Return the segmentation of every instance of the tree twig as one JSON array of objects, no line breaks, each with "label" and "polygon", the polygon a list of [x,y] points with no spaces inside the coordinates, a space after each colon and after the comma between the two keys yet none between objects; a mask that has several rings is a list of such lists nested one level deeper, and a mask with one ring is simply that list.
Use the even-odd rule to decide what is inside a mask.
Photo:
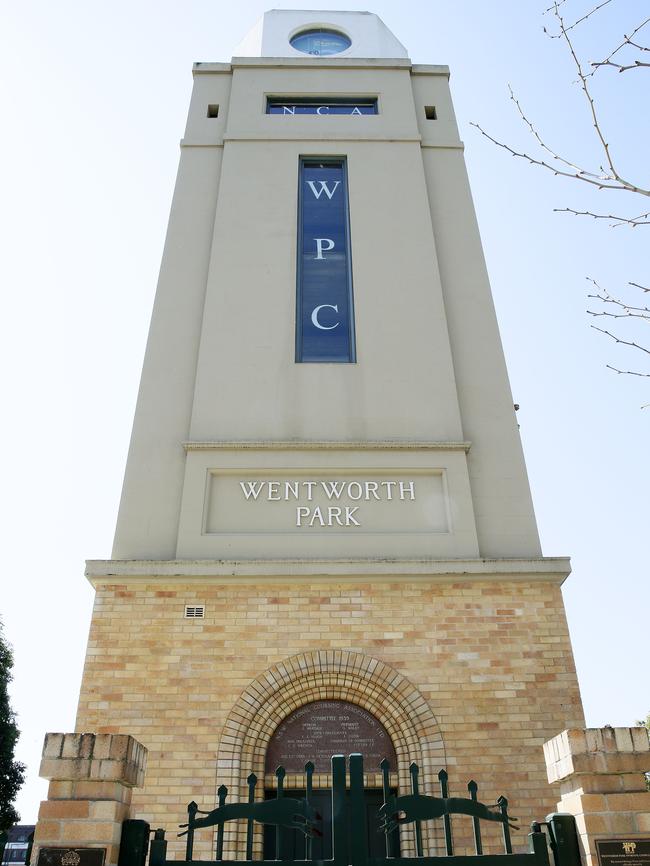
[{"label": "tree twig", "polygon": [[564,212],[579,216],[588,216],[598,220],[612,220],[612,227],[616,227],[622,225],[629,225],[633,227],[641,225],[650,225],[650,212],[639,215],[635,217],[622,217],[611,214],[599,214],[589,211],[580,211],[567,207],[565,208],[553,208],[554,212]]},{"label": "tree twig", "polygon": [[641,51],[650,51],[650,48],[639,45],[633,41],[633,37],[646,25],[650,22],[650,18],[647,18],[633,30],[630,36],[624,35],[623,41],[602,61],[598,62],[592,62],[590,66],[594,67],[591,73],[588,73],[588,77],[593,76],[599,67],[607,65],[617,65],[615,64],[610,64],[611,59],[622,49],[629,45]]},{"label": "tree twig", "polygon": [[[478,129],[481,134],[494,144],[504,149],[513,156],[527,160],[530,164],[545,168],[557,176],[561,176],[579,180],[597,187],[598,189],[623,190],[650,196],[650,190],[645,190],[616,177],[605,175],[601,176],[583,169],[578,169],[574,172],[566,171],[554,166],[543,160],[534,157],[527,153],[518,151],[503,142],[496,139],[483,129],[481,125],[475,122],[469,124]],[[559,157],[566,165],[574,165],[568,161]],[[550,148],[546,148],[548,152],[552,152]]]},{"label": "tree twig", "polygon": [[[627,375],[631,375],[643,377],[650,377],[650,373],[638,372],[640,371],[623,370],[619,369],[608,364],[606,367],[611,370],[619,374]],[[647,404],[641,407],[646,409],[646,406],[650,404]]]},{"label": "tree twig", "polygon": [[629,346],[630,347],[635,348],[645,353],[650,355],[650,350],[632,341],[627,341],[615,336],[615,335],[608,331],[600,328],[595,325],[591,325],[592,328],[608,336],[616,342],[616,343]]},{"label": "tree twig", "polygon": [[[650,324],[650,308],[646,307],[631,305],[612,295],[605,289],[593,278],[588,277],[586,278],[597,290],[596,294],[588,294],[587,298],[596,299],[605,304],[609,304],[620,307],[625,312],[617,314],[607,310],[598,312],[587,310],[588,314],[595,316],[604,316],[614,318],[640,318]],[[628,285],[636,287],[644,291],[649,291],[645,287],[629,282]]]},{"label": "tree twig", "polygon": [[650,67],[650,62],[643,62],[639,60],[635,60],[634,63],[626,65],[619,64],[611,61],[593,62],[590,64],[594,67],[599,67],[610,66],[616,68],[619,73],[635,69],[646,67]]},{"label": "tree twig", "polygon": [[[603,2],[593,8],[580,18],[566,28],[567,32],[573,29],[600,9],[609,4],[613,0],[605,0]],[[550,7],[545,10],[544,14],[548,14],[550,11],[557,15],[557,11],[562,4],[566,1],[564,0],[559,0]],[[554,34],[549,33],[544,27],[544,32],[551,38],[561,38],[562,33]]]}]

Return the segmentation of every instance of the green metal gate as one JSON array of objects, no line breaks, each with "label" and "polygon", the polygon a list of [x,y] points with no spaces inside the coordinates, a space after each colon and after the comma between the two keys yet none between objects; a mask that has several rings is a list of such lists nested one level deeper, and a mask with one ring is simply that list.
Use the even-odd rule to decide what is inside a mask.
[{"label": "green metal gate", "polygon": [[[256,777],[252,774],[248,779],[249,795],[246,803],[227,803],[228,790],[222,785],[218,790],[218,806],[209,812],[202,812],[194,801],[188,805],[188,820],[179,836],[186,836],[185,861],[166,860],[166,844],[163,831],[157,830],[151,844],[149,866],[172,866],[181,862],[190,862],[197,866],[211,866],[216,862],[226,866],[277,866],[279,861],[309,863],[315,866],[414,866],[413,859],[420,866],[549,866],[546,837],[537,824],[528,836],[528,854],[513,854],[509,829],[516,826],[508,813],[508,800],[501,796],[493,806],[478,802],[476,782],[469,782],[469,798],[449,798],[446,771],[439,772],[440,798],[419,794],[417,765],[411,764],[411,793],[400,797],[390,793],[388,761],[382,761],[383,799],[378,815],[385,842],[385,857],[370,857],[366,832],[366,803],[364,795],[363,757],[359,754],[349,756],[349,797],[346,793],[346,759],[343,755],[332,756],[331,808],[332,858],[325,860],[312,858],[311,840],[319,833],[319,817],[312,803],[312,777],[315,767],[310,761],[305,768],[305,796],[301,798],[287,796],[283,787],[284,771],[281,767],[276,772],[278,783],[276,798],[263,801],[255,800]],[[239,860],[223,860],[224,825],[232,820],[246,820],[246,858]],[[453,855],[452,815],[471,816],[475,856]],[[277,826],[276,858],[253,860],[253,828],[255,823]],[[423,856],[422,823],[434,819],[443,819],[446,856]],[[215,860],[194,860],[193,855],[195,833],[203,829],[217,827]],[[501,826],[504,854],[484,854],[481,833],[481,821],[497,822]],[[415,824],[415,857],[395,856],[394,831],[403,824]],[[305,836],[304,859],[281,860],[282,834],[294,830]]]}]

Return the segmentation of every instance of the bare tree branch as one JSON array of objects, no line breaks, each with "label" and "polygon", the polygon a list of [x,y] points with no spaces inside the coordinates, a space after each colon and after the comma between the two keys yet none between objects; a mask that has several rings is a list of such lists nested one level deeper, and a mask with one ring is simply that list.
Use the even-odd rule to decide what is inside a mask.
[{"label": "bare tree branch", "polygon": [[612,220],[611,227],[617,227],[622,225],[626,225],[634,227],[641,225],[650,225],[650,212],[639,215],[635,217],[621,217],[610,214],[599,214],[589,211],[579,211],[569,207],[565,208],[553,208],[554,212],[563,212],[570,213],[577,216],[589,216],[597,220]]},{"label": "bare tree branch", "polygon": [[634,69],[646,67],[650,67],[650,62],[643,62],[637,59],[633,63],[626,65],[618,64],[611,61],[593,62],[590,64],[594,67],[610,66],[616,68],[620,73]]},{"label": "bare tree branch", "polygon": [[[640,51],[650,51],[650,48],[644,47],[633,41],[633,37],[645,26],[650,22],[650,18],[647,18],[633,30],[629,37],[625,34],[623,40],[603,61],[590,63],[593,68],[592,72],[588,73],[588,76],[593,76],[599,67],[608,65],[617,66],[617,64],[610,62],[615,55],[621,50],[627,46],[633,47]],[[649,64],[643,63],[638,64],[647,66]],[[625,71],[625,70],[619,67],[619,71]],[[633,66],[629,66],[625,68],[633,68]]]},{"label": "bare tree branch", "polygon": [[[605,1],[596,6],[572,24],[566,27],[566,31],[570,31],[583,22],[600,9],[609,4],[613,0],[603,0]],[[562,4],[566,1],[564,0],[559,0],[550,7],[545,10],[544,14],[548,14],[550,11],[557,15],[557,11]],[[549,33],[544,27],[544,32],[551,38],[561,38],[562,33],[553,34]]]},{"label": "bare tree branch", "polygon": [[[593,127],[605,155],[608,171],[601,169],[600,173],[580,167],[577,163],[562,156],[547,144],[526,114],[509,85],[510,97],[516,107],[521,119],[540,147],[565,168],[561,168],[531,154],[517,150],[491,136],[478,123],[472,123],[488,140],[515,156],[550,171],[555,175],[576,179],[600,189],[621,190],[650,196],[650,190],[625,179],[616,169],[608,142],[605,137],[592,95],[587,82],[588,75],[584,70],[576,52],[568,31],[610,2],[612,0],[605,0],[572,25],[566,24],[559,10],[560,2],[555,2],[546,12],[552,11],[558,22],[559,28],[558,36],[565,41],[577,72],[581,89],[588,105]],[[620,223],[626,222],[625,218],[611,217]],[[633,33],[639,32],[641,24]]]},{"label": "bare tree branch", "polygon": [[[597,171],[565,156],[548,144],[534,123],[528,116],[509,84],[510,98],[514,104],[520,119],[535,142],[534,151],[519,150],[491,135],[477,123],[472,123],[485,138],[511,155],[551,172],[556,176],[578,180],[599,190],[623,191],[649,197],[650,189],[629,179],[620,172],[601,120],[601,105],[596,103],[589,81],[599,69],[608,66],[622,72],[637,68],[650,68],[650,60],[646,54],[650,49],[637,41],[636,35],[650,23],[650,17],[638,24],[603,60],[590,62],[588,72],[574,45],[572,32],[613,1],[602,0],[571,23],[567,23],[569,0],[555,0],[543,13],[552,15],[557,26],[557,32],[551,32],[545,26],[544,31],[551,39],[560,39],[565,45],[577,74],[576,80],[588,110],[592,128],[604,157],[603,164]],[[587,313],[592,317],[616,320],[616,329],[625,327],[619,320],[633,320],[633,326],[650,325],[650,306],[642,302],[632,303],[603,289],[594,279],[588,278],[596,290],[588,298],[601,304],[602,309],[588,309]],[[554,211],[609,221],[611,227],[627,226],[634,228],[650,224],[650,210],[631,216],[619,215],[593,210],[562,207]],[[625,339],[618,334],[593,324],[592,328],[608,337],[616,343],[650,355],[650,349],[633,339]],[[628,369],[607,364],[609,369],[619,374],[650,378],[650,372]],[[650,292],[650,287],[630,281],[628,286],[646,295]],[[640,56],[630,55],[630,51],[638,52]],[[627,49],[627,55],[620,54]]]},{"label": "bare tree branch", "polygon": [[[606,367],[611,370],[619,374],[628,375],[638,376],[643,377],[650,377],[650,373],[638,372],[640,371],[623,370],[619,369],[608,364]],[[641,408],[646,408],[650,404],[646,404]]]},{"label": "bare tree branch", "polygon": [[510,99],[514,102],[521,119],[528,128],[529,131],[537,141],[541,148],[546,151],[556,160],[586,176],[590,176],[595,179],[600,179],[596,174],[587,172],[574,163],[561,156],[554,150],[544,142],[537,130],[525,113],[519,101],[516,97],[511,86],[508,85],[510,95]]},{"label": "bare tree branch", "polygon": [[[604,316],[614,318],[640,318],[650,324],[650,307],[632,305],[610,294],[606,289],[602,288],[596,280],[588,276],[587,279],[597,290],[596,294],[588,294],[587,298],[596,299],[605,304],[611,304],[625,311],[621,313],[613,313],[608,310],[598,312],[587,310],[588,314],[595,316]],[[638,288],[645,292],[649,290],[635,283],[629,282],[628,285]]]},{"label": "bare tree branch", "polygon": [[[545,168],[557,176],[561,176],[579,180],[592,185],[602,190],[620,190],[638,193],[644,195],[650,196],[650,190],[640,188],[617,177],[605,175],[600,176],[584,169],[578,169],[574,172],[565,171],[556,167],[541,159],[536,158],[527,153],[518,151],[506,144],[496,139],[488,133],[477,123],[471,121],[470,125],[478,129],[481,134],[494,144],[504,149],[513,156],[524,159],[533,165]],[[574,165],[561,157],[555,157],[568,165]],[[552,153],[551,148],[545,147],[548,152]]]},{"label": "bare tree branch", "polygon": [[[554,14],[559,23],[562,37],[568,48],[578,74],[581,88],[588,104],[596,134],[601,143],[612,177],[625,188],[637,192],[644,192],[633,183],[623,179],[615,167],[608,143],[603,133],[594,100],[589,89],[586,77],[570,36],[566,29],[565,24],[556,1],[554,5]],[[606,4],[604,3],[592,11],[593,13]],[[646,190],[643,194],[650,195],[650,191]]]},{"label": "bare tree branch", "polygon": [[620,338],[608,331],[600,328],[595,325],[591,325],[592,328],[608,336],[612,339],[618,344],[626,345],[630,347],[635,348],[649,355],[650,355],[650,350],[632,341],[627,341]]}]

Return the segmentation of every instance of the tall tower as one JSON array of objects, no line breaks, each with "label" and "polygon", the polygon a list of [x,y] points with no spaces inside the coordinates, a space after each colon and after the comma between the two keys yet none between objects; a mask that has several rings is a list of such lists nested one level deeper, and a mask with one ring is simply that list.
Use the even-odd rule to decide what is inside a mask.
[{"label": "tall tower", "polygon": [[299,788],[301,751],[394,751],[393,785],[406,790],[410,762],[420,764],[425,793],[443,766],[458,789],[474,776],[488,799],[507,792],[524,822],[544,815],[558,799],[546,781],[541,744],[559,731],[584,724],[560,588],[569,571],[568,559],[542,557],[509,385],[444,65],[412,65],[404,48],[376,16],[367,12],[272,11],[266,14],[230,63],[198,63],[149,336],[111,561],[87,562],[96,597],[76,730],[132,734],[150,750],[145,787],[134,795],[139,816],[168,828],[180,822],[187,801],[213,807],[217,784],[227,784],[234,798],[246,796],[245,779],[252,770],[271,787],[273,762],[282,758]]}]

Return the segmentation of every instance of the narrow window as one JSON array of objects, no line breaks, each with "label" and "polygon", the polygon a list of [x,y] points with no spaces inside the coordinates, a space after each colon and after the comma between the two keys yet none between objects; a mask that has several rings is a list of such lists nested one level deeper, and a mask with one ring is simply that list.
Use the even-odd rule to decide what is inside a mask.
[{"label": "narrow window", "polygon": [[424,108],[425,112],[425,116],[427,120],[437,120],[436,106],[425,106]]},{"label": "narrow window", "polygon": [[296,342],[296,362],[355,363],[354,321],[346,161],[342,159],[322,159],[304,158],[300,161],[299,177]]},{"label": "narrow window", "polygon": [[207,110],[207,118],[217,118],[219,113],[219,104],[209,104]]}]

